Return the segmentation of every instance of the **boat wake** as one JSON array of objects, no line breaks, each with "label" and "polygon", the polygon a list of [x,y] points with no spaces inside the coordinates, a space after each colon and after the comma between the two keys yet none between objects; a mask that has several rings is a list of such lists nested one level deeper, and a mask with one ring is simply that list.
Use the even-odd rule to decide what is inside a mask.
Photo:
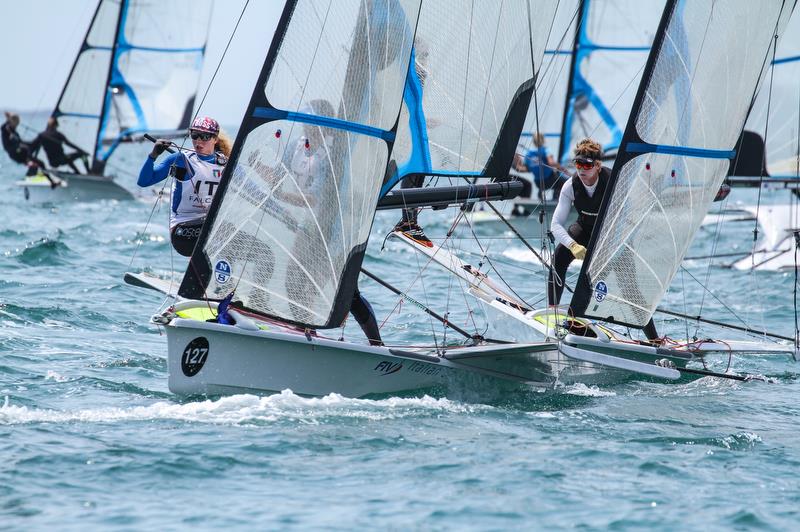
[{"label": "boat wake", "polygon": [[236,395],[213,400],[179,403],[160,401],[149,405],[126,408],[104,408],[64,411],[32,408],[10,404],[8,396],[0,410],[0,425],[15,425],[45,423],[113,423],[135,421],[171,420],[223,425],[259,425],[286,422],[297,422],[305,424],[320,424],[342,419],[360,419],[374,421],[408,418],[438,416],[446,413],[467,414],[494,409],[490,406],[463,404],[446,399],[427,396],[418,398],[352,399],[333,394],[319,398],[306,398],[296,395],[289,390],[285,390],[279,394],[263,397],[252,395]]}]

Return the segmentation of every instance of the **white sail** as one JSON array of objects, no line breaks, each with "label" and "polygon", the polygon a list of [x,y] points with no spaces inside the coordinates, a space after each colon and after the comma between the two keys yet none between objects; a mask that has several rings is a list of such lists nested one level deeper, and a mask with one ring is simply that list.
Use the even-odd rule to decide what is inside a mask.
[{"label": "white sail", "polygon": [[762,73],[771,56],[770,49],[774,32],[782,33],[795,2],[750,3],[734,1],[671,1],[662,20],[663,33],[654,45],[596,225],[571,305],[577,314],[640,327],[646,324],[666,291],[692,239],[727,172],[728,166]]},{"label": "white sail", "polygon": [[583,0],[580,27],[575,43],[573,63],[559,156],[562,161],[568,159],[575,145],[584,138],[590,137],[598,141],[605,151],[617,150],[622,139],[622,133],[633,103],[641,76],[664,5],[663,0],[647,2],[635,0]]},{"label": "white sail", "polygon": [[59,119],[59,129],[72,141],[100,161],[106,161],[121,139],[130,134],[153,130],[172,130],[187,127],[198,86],[213,0],[176,0],[166,4],[144,0],[101,0],[53,115]]},{"label": "white sail", "polygon": [[[532,92],[535,71],[539,70],[556,7],[557,1],[510,0],[503,2],[475,2],[468,0],[450,0],[423,3],[415,39],[414,68],[410,70],[393,155],[397,170],[383,188],[384,194],[398,181],[408,175],[489,176],[497,178],[497,168],[505,167],[503,175],[507,172]],[[505,128],[517,128],[513,138],[501,139]]]},{"label": "white sail", "polygon": [[231,293],[246,308],[284,320],[314,327],[338,327],[349,308],[394,137],[420,4],[419,0],[367,0],[348,2],[329,0],[288,1],[263,68],[212,209],[179,293],[186,297],[219,299]]},{"label": "white sail", "polygon": [[[772,68],[764,75],[764,81],[746,125],[745,129],[759,134],[766,143],[766,153],[767,171],[773,176],[798,176],[798,137],[800,137],[800,15],[794,13],[779,40],[774,60],[771,53]],[[767,111],[769,107],[769,122],[767,131]]]}]

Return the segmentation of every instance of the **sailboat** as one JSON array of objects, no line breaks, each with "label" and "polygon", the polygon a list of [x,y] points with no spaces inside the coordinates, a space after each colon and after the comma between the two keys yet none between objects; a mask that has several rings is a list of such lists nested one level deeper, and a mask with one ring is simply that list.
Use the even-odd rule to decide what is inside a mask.
[{"label": "sailboat", "polygon": [[[445,63],[462,75],[466,98],[484,97],[470,108],[486,116],[485,129],[457,134],[465,150],[447,151],[455,140],[441,128],[442,151],[453,155],[452,169],[474,173],[510,166],[514,146],[495,139],[518,136],[533,87],[534,65],[542,54],[544,39],[531,41],[532,14],[529,3],[520,0],[499,5],[385,0],[333,5],[329,0],[294,0],[286,4],[204,229],[179,289],[177,301],[152,319],[168,333],[169,389],[179,394],[213,394],[249,391],[268,393],[289,388],[301,395],[339,394],[353,396],[421,389],[468,377],[547,387],[558,377],[552,369],[573,366],[575,378],[598,376],[598,368],[567,361],[552,341],[524,344],[487,341],[475,335],[465,343],[424,346],[370,346],[324,336],[324,330],[338,327],[347,315],[384,181],[401,179],[400,167],[416,172],[418,162],[402,162],[421,145],[412,128],[420,95],[403,95],[415,85],[415,53],[424,41],[432,50],[444,40],[440,55],[463,46],[462,54],[474,60]],[[520,41],[529,43],[529,52],[508,62],[506,51],[519,48]],[[295,164],[306,152],[322,154],[322,163]],[[485,42],[494,42],[498,62],[481,55]],[[507,79],[510,83],[478,86],[474,80]],[[398,155],[391,149],[404,138],[408,149]],[[426,81],[429,97],[436,101],[436,85]],[[677,377],[677,371],[656,367],[653,371]],[[404,196],[385,191],[384,199]],[[410,112],[400,113],[402,101]]]},{"label": "sailboat", "polygon": [[643,328],[657,309],[723,180],[767,60],[773,36],[782,33],[795,2],[772,3],[769,9],[730,2],[683,2],[674,0],[667,3],[626,128],[571,303],[558,309],[534,309],[493,281],[489,275],[464,262],[441,246],[422,247],[399,234],[395,236],[469,285],[469,293],[481,301],[488,314],[494,315],[495,337],[531,342],[544,337],[558,342],[560,352],[566,356],[621,369],[630,361],[701,374],[684,364],[713,352],[782,353],[799,357],[794,338],[782,337],[783,342],[690,340],[663,346],[644,345],[617,331],[616,327]]},{"label": "sailboat", "polygon": [[57,187],[43,175],[28,177],[16,183],[29,201],[49,201],[109,199],[133,199],[132,194],[106,173],[108,160],[121,143],[129,141],[146,132],[166,136],[187,128],[191,118],[202,66],[212,5],[212,0],[181,0],[170,3],[170,12],[180,13],[180,24],[168,17],[162,4],[141,0],[100,0],[51,117],[58,119],[59,130],[71,141],[91,156],[89,174],[78,174],[55,169],[47,170]]}]

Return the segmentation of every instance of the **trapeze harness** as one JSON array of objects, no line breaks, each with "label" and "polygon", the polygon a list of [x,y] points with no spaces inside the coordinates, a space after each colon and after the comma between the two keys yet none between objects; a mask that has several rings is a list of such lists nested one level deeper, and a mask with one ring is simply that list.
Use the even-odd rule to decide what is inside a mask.
[{"label": "trapeze harness", "polygon": [[183,256],[190,256],[200,235],[205,218],[219,184],[224,167],[228,160],[221,152],[216,152],[214,161],[205,161],[193,152],[188,154],[183,154],[185,167],[174,165],[170,168],[170,175],[174,178],[172,187],[172,201],[170,225],[171,242],[176,251]]}]

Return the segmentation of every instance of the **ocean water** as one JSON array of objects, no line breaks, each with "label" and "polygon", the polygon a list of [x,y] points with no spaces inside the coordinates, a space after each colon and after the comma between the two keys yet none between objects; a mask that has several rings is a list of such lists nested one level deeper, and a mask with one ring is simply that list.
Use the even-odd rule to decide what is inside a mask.
[{"label": "ocean water", "polygon": [[[633,381],[607,388],[572,386],[545,393],[528,390],[471,390],[351,400],[337,395],[306,399],[288,391],[265,397],[250,395],[184,399],[167,390],[166,339],[148,320],[164,302],[159,294],[124,285],[124,271],[181,272],[187,261],[171,253],[166,230],[167,212],[147,191],[136,201],[49,205],[28,205],[14,182],[22,172],[2,155],[0,162],[0,428],[0,530],[285,529],[637,529],[666,530],[795,529],[800,518],[800,441],[798,429],[799,367],[786,356],[718,358],[710,367],[763,376],[765,380],[743,382],[706,378],[678,386]],[[753,274],[708,266],[708,261],[694,260],[677,276],[664,306],[734,323],[739,319],[790,337],[794,329],[794,272]],[[381,242],[397,213],[380,213],[375,223],[365,266],[440,312],[447,310],[458,325],[481,331],[485,324],[481,313],[451,278],[431,266],[420,275],[420,259],[396,244]],[[396,344],[429,342],[432,330],[442,339],[442,328],[374,283],[363,279],[360,286],[375,308],[386,339]],[[498,272],[525,298],[534,303],[544,291],[540,266],[519,259],[525,248],[497,228],[477,228]],[[689,255],[706,255],[716,241],[717,253],[750,248],[752,223],[701,232]],[[120,182],[131,189],[146,148],[125,146],[115,159]],[[454,211],[424,212],[421,219],[430,235],[444,236]],[[682,320],[656,321],[662,333],[676,337],[707,334]],[[453,240],[466,258],[479,262],[480,251],[462,228]],[[359,328],[350,320],[341,335],[358,339]],[[733,193],[750,202],[754,195]]]}]

